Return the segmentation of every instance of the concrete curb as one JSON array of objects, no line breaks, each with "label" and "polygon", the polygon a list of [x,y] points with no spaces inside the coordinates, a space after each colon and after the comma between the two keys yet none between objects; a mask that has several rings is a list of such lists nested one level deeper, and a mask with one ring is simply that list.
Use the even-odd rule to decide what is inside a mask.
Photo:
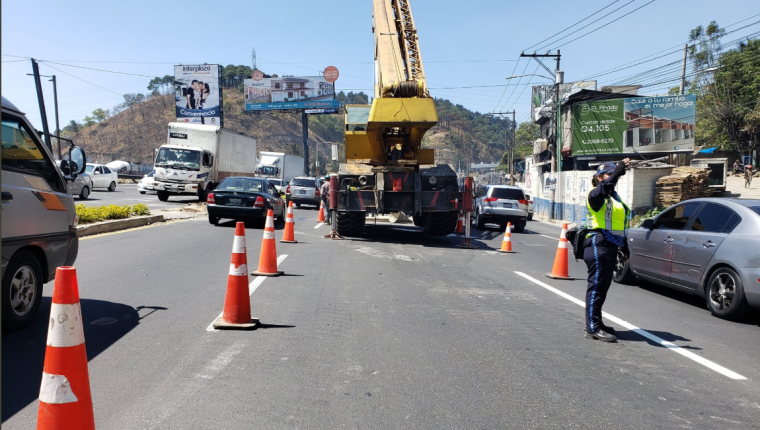
[{"label": "concrete curb", "polygon": [[111,220],[99,222],[91,224],[81,225],[77,227],[77,233],[78,237],[82,237],[92,235],[106,233],[138,227],[159,222],[164,222],[165,220],[164,215],[151,215],[149,216],[145,216],[133,217],[125,219]]}]

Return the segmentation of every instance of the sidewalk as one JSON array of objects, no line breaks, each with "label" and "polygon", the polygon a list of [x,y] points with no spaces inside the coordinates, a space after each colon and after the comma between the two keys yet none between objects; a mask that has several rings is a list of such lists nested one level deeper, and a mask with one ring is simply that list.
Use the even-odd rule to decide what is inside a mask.
[{"label": "sidewalk", "polygon": [[714,195],[714,197],[726,197],[746,199],[760,199],[760,177],[755,176],[751,184],[751,188],[749,189],[744,188],[745,181],[743,176],[739,177],[731,175],[727,178],[727,185],[725,193],[718,195]]}]

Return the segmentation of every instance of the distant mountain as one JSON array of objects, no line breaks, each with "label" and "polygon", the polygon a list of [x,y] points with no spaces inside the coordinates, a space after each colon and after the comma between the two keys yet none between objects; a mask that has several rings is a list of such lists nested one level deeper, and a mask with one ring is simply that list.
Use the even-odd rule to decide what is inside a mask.
[{"label": "distant mountain", "polygon": [[[154,150],[166,141],[166,125],[175,119],[174,94],[153,96],[100,122],[80,130],[73,139],[87,151],[88,157],[99,162],[107,162],[118,159],[133,162],[152,162]],[[480,162],[497,163],[503,154],[506,127],[511,126],[510,121],[486,116],[472,111],[443,99],[435,99],[440,122],[426,134],[422,146],[436,149],[437,163],[449,163],[455,166],[459,163]],[[302,155],[302,130],[300,113],[256,113],[244,111],[244,97],[236,88],[224,89],[224,115],[225,127],[257,138],[259,151],[278,151]],[[309,115],[309,127],[310,157],[313,163],[317,143],[321,144],[319,156],[321,166],[329,165],[329,146],[322,143],[343,142],[342,115]]]}]

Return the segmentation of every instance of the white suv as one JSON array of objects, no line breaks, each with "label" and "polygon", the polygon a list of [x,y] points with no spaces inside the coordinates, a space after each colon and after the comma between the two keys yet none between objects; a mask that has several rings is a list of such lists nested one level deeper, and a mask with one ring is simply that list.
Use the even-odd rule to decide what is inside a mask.
[{"label": "white suv", "polygon": [[73,181],[85,169],[85,154],[80,148],[72,146],[69,150],[67,159],[61,162],[60,171],[49,150],[22,112],[6,99],[2,97],[2,267],[2,330],[16,329],[30,324],[40,305],[44,283],[53,280],[58,266],[70,266],[75,262],[78,252],[77,221],[74,199],[67,189],[66,181]]},{"label": "white suv", "polygon": [[475,202],[475,211],[472,217],[472,222],[476,228],[482,230],[486,223],[494,223],[499,224],[502,230],[506,227],[507,222],[511,222],[514,227],[514,231],[518,233],[522,232],[526,226],[529,214],[529,201],[523,190],[519,187],[515,186],[501,185],[488,185],[484,195],[477,198]]}]

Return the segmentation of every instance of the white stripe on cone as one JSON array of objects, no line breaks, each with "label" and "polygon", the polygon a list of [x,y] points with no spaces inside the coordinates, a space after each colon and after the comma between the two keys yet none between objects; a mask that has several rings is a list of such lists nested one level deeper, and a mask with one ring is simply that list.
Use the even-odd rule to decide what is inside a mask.
[{"label": "white stripe on cone", "polygon": [[272,217],[267,216],[265,227],[265,229],[268,228],[274,229],[274,222]]},{"label": "white stripe on cone", "polygon": [[238,254],[247,252],[246,251],[246,244],[245,237],[243,236],[239,236],[235,235],[234,238],[232,250],[232,253],[238,253]]},{"label": "white stripe on cone", "polygon": [[558,248],[561,249],[568,249],[568,242],[565,240],[560,240],[558,244]]},{"label": "white stripe on cone", "polygon": [[63,304],[51,303],[51,309],[47,345],[55,347],[70,347],[80,345],[84,343],[84,338],[80,304]]},{"label": "white stripe on cone", "polygon": [[270,239],[274,240],[275,238],[274,232],[272,231],[265,230],[263,236],[264,239]]},{"label": "white stripe on cone", "polygon": [[50,374],[43,372],[39,398],[40,401],[49,404],[61,404],[78,402],[78,399],[71,389],[71,385],[67,378],[63,375]]},{"label": "white stripe on cone", "polygon": [[286,218],[286,223],[293,223],[293,218],[289,216],[287,217]]},{"label": "white stripe on cone", "polygon": [[230,265],[229,275],[238,276],[248,276],[247,264],[242,264],[236,268],[234,264],[232,262]]}]

